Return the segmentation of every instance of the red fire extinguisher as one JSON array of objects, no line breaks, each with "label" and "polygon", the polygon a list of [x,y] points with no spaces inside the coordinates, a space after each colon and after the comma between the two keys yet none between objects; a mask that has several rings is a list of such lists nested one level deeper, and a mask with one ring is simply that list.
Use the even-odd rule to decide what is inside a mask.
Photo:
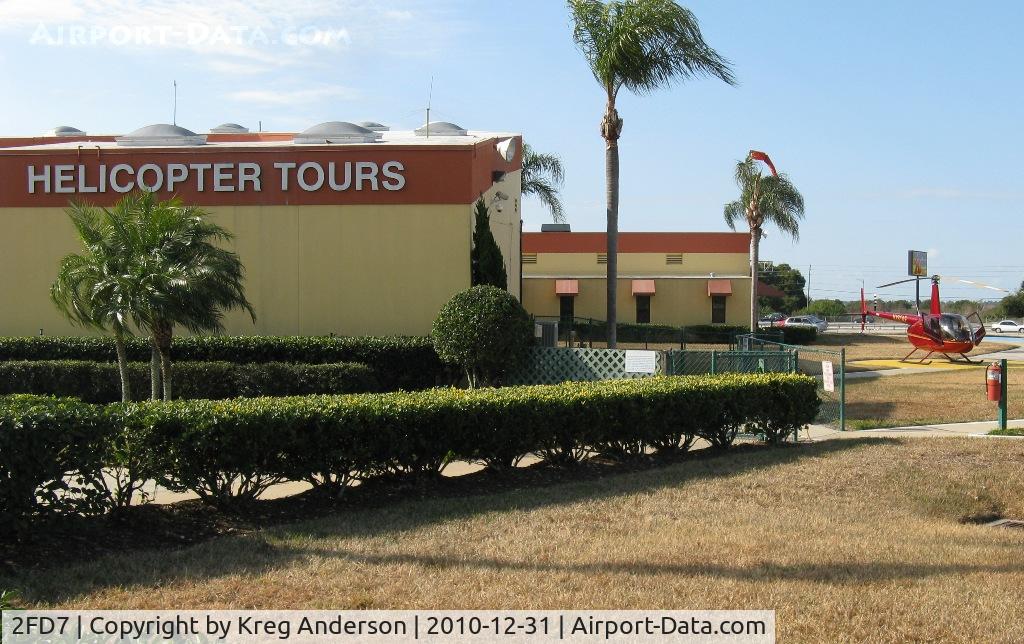
[{"label": "red fire extinguisher", "polygon": [[1001,398],[1001,385],[1002,371],[999,362],[994,362],[987,367],[986,372],[987,396],[989,401],[999,402]]}]

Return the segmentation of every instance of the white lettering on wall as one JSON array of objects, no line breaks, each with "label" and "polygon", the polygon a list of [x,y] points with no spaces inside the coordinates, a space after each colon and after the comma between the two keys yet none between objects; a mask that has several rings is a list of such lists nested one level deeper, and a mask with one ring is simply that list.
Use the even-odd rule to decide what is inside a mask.
[{"label": "white lettering on wall", "polygon": [[[163,185],[163,170],[155,164],[145,164],[139,168],[136,174],[136,185],[142,190],[149,192],[155,192],[161,189]],[[146,177],[147,173],[152,175],[152,181],[147,181]]]},{"label": "white lettering on wall", "polygon": [[[299,187],[304,190],[310,192],[318,190],[323,186],[325,177],[323,168],[318,163],[312,162],[307,162],[298,167],[297,178]],[[314,183],[309,183],[306,179],[309,170],[313,170],[315,178]]]},{"label": "white lettering on wall", "polygon": [[119,193],[128,193],[132,188],[135,182],[131,182],[126,184],[119,184],[118,175],[123,172],[126,172],[130,175],[134,174],[134,170],[130,165],[124,164],[116,164],[111,170],[109,183],[112,189]]},{"label": "white lettering on wall", "polygon": [[[145,163],[137,166],[127,163],[119,163],[110,167],[102,163],[94,170],[84,165],[59,164],[27,167],[27,188],[29,194],[83,194],[112,192],[125,193],[135,189],[153,192],[162,191],[175,192],[187,187],[197,192],[261,192],[263,188],[261,164],[253,162],[225,163]],[[376,162],[329,162],[325,165],[314,161],[296,162],[274,162],[273,166],[279,175],[280,191],[287,192],[294,186],[306,192],[316,192],[329,189],[334,192],[356,191],[401,190],[406,186],[405,167],[400,161]]]},{"label": "white lettering on wall", "polygon": [[402,163],[397,161],[391,161],[383,164],[382,173],[387,179],[381,183],[386,190],[393,191],[400,191],[405,185],[405,177],[402,173],[405,169]]},{"label": "white lettering on wall", "polygon": [[36,183],[43,182],[43,193],[50,193],[50,166],[44,166],[43,171],[39,173],[36,172],[35,166],[30,165],[28,168],[28,192],[33,195],[36,191]]}]

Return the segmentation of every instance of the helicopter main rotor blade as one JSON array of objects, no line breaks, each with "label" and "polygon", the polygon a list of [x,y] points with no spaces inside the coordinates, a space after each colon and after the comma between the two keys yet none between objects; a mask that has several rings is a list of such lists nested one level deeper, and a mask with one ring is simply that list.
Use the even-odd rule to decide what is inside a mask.
[{"label": "helicopter main rotor blade", "polygon": [[975,287],[1006,293],[1010,293],[1009,290],[989,285],[984,283],[951,276],[944,276],[944,279],[951,280],[967,284]]},{"label": "helicopter main rotor blade", "polygon": [[907,283],[909,283],[917,281],[917,278],[912,278],[910,279],[902,280],[886,284],[881,285],[875,288],[885,288],[891,286]]}]

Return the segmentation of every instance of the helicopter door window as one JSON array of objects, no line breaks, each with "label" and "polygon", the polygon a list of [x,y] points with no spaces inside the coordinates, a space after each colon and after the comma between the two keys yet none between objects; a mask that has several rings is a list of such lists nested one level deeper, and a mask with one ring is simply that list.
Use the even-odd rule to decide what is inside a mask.
[{"label": "helicopter door window", "polygon": [[965,319],[959,316],[947,315],[942,315],[940,319],[943,340],[962,341],[967,341],[971,339],[971,333],[970,328]]}]

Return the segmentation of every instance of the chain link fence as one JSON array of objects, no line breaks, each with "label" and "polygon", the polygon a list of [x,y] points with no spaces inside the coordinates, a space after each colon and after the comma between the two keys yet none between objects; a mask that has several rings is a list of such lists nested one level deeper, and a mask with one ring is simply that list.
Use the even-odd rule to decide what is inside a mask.
[{"label": "chain link fence", "polygon": [[831,350],[805,346],[791,345],[765,339],[753,334],[737,337],[737,347],[740,352],[777,352],[790,354],[794,367],[792,371],[814,377],[818,384],[818,395],[821,402],[817,422],[835,427],[841,431],[845,431],[846,419],[846,360],[845,349]]}]

